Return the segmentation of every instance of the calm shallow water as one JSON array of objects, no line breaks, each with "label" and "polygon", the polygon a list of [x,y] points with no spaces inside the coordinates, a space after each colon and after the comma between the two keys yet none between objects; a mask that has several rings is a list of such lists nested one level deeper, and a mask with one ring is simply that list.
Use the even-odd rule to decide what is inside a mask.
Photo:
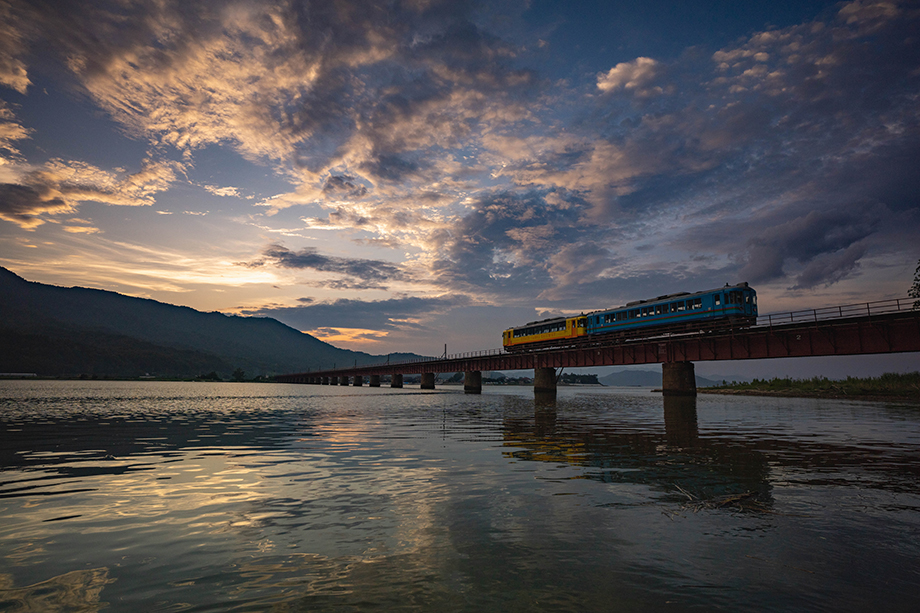
[{"label": "calm shallow water", "polygon": [[435,390],[251,384],[3,381],[0,389],[0,611],[225,611],[490,610],[513,611],[916,611],[920,602],[920,408],[876,403],[707,396],[667,403],[647,390],[563,388],[554,404],[535,401],[530,388],[486,388],[482,396],[465,395],[457,387]]}]

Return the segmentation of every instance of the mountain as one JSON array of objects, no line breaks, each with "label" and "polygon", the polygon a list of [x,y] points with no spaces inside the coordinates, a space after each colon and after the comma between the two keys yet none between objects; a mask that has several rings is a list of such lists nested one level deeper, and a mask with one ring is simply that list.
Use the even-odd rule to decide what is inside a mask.
[{"label": "mountain", "polygon": [[[662,385],[662,373],[660,369],[654,371],[648,370],[620,370],[598,378],[599,382],[607,386],[628,386],[651,387],[660,388]],[[707,387],[721,384],[721,378],[717,381],[712,379],[696,376],[696,383],[697,387]]]},{"label": "mountain", "polygon": [[[60,375],[137,376],[147,374],[162,376],[190,377],[213,370],[225,377],[239,367],[248,377],[305,371],[344,365],[376,363],[387,358],[338,348],[269,318],[240,317],[214,312],[208,313],[147,299],[131,297],[108,291],[75,287],[67,288],[26,281],[5,268],[0,269],[0,372],[33,372],[42,375]],[[392,354],[391,359],[418,357],[411,354]]]}]

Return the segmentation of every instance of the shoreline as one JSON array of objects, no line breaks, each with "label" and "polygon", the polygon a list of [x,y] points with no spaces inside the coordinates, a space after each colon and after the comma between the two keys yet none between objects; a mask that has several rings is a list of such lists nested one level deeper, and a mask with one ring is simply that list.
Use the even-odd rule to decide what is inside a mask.
[{"label": "shoreline", "polygon": [[920,396],[913,394],[853,394],[813,391],[785,389],[777,390],[735,389],[703,388],[697,388],[698,394],[732,395],[789,398],[801,398],[847,400],[879,402],[895,402],[915,404],[920,405]]}]

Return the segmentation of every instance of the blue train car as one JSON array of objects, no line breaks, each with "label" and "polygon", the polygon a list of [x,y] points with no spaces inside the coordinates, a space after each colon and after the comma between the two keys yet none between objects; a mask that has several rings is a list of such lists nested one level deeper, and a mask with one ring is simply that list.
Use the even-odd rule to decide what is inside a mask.
[{"label": "blue train car", "polygon": [[646,329],[651,333],[658,327],[671,331],[699,329],[721,325],[751,325],[756,321],[757,313],[756,292],[746,282],[735,285],[693,293],[682,293],[660,296],[654,299],[629,303],[625,306],[587,314],[586,334],[639,333]]}]

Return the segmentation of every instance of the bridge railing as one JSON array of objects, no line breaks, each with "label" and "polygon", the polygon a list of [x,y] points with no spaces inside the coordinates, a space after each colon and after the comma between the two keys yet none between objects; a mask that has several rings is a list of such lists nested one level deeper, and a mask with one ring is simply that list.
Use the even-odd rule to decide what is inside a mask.
[{"label": "bridge railing", "polygon": [[358,368],[369,368],[387,366],[422,363],[427,362],[481,357],[496,356],[506,353],[504,349],[500,348],[496,349],[492,349],[458,353],[454,354],[443,354],[439,356],[428,356],[417,358],[394,361],[379,362],[374,364],[362,365]]},{"label": "bridge railing", "polygon": [[901,298],[878,301],[802,310],[783,313],[775,313],[758,316],[756,326],[771,326],[822,321],[838,319],[861,317],[911,311],[917,299],[911,298]]}]

